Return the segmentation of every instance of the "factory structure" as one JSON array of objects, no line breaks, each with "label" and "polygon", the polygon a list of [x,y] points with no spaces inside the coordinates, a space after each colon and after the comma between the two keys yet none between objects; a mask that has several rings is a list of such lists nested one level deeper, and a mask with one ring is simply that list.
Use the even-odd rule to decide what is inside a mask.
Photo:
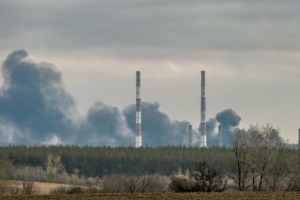
[{"label": "factory structure", "polygon": [[[206,101],[205,88],[206,84],[205,79],[205,71],[201,71],[201,76],[200,107],[200,147],[207,147],[206,122]],[[136,136],[135,147],[137,148],[142,147],[142,120],[141,99],[141,73],[140,71],[136,71]],[[188,125],[188,146],[192,147],[193,143],[193,139],[192,135],[193,131],[192,125]],[[223,146],[222,141],[222,128],[220,124],[218,127],[218,146],[221,147]],[[299,144],[300,142],[300,128],[299,130]]]},{"label": "factory structure", "polygon": [[140,91],[141,85],[141,75],[140,71],[137,71],[136,74],[136,141],[135,146],[138,148],[142,146],[142,133],[141,112],[141,89]]},{"label": "factory structure", "polygon": [[[200,128],[199,126],[200,132],[200,147],[207,147],[207,142],[206,121],[206,98],[205,89],[206,85],[205,76],[205,71],[201,71],[201,83],[200,88],[201,86],[200,95]],[[136,136],[135,147],[137,148],[142,147],[142,120],[141,99],[141,73],[140,71],[136,71]],[[218,131],[217,135],[218,143],[218,147],[223,147],[223,133],[222,126],[218,124]],[[193,130],[192,125],[188,125],[188,145],[190,148],[193,144]],[[298,145],[300,145],[300,130],[299,128],[298,137]]]},{"label": "factory structure", "polygon": [[206,132],[206,105],[205,88],[205,71],[201,71],[201,93],[200,106],[201,104],[200,113],[200,120],[201,118],[200,127],[200,136],[201,134],[200,141],[200,147],[207,147]]}]

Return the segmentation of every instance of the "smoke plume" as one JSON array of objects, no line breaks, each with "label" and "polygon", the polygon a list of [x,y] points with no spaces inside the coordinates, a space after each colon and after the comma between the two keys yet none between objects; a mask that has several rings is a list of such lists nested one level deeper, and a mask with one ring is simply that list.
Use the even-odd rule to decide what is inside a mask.
[{"label": "smoke plume", "polygon": [[[218,113],[215,118],[208,119],[210,120],[206,122],[207,138],[207,145],[210,146],[217,146],[218,144],[218,139],[217,124],[219,123],[222,127],[223,141],[223,145],[228,147],[231,146],[232,142],[234,138],[234,128],[238,126],[241,120],[241,118],[236,112],[231,109],[227,109],[223,111]],[[198,130],[200,134],[200,124]]]},{"label": "smoke plume", "polygon": [[222,127],[223,139],[223,145],[227,146],[231,146],[232,142],[234,138],[234,132],[233,134],[234,128],[238,126],[241,120],[241,118],[236,112],[231,109],[228,109],[221,112],[216,115],[216,120],[220,123]]},{"label": "smoke plume", "polygon": [[87,117],[87,125],[88,125],[87,129],[90,135],[89,140],[82,140],[86,143],[92,143],[106,145],[134,145],[134,133],[130,130],[126,124],[126,120],[123,114],[119,110],[118,108],[105,105],[100,102],[96,102],[93,107],[89,109]]},{"label": "smoke plume", "polygon": [[[160,106],[157,102],[153,103],[146,102],[142,102],[142,131],[143,145],[153,146],[162,145],[186,145],[188,141],[188,127],[189,123],[185,121],[171,121],[167,114],[164,113],[159,110],[159,106]],[[126,118],[126,121],[129,127],[133,130],[135,130],[135,105],[128,105],[123,111]]]},{"label": "smoke plume", "polygon": [[12,52],[2,64],[2,73],[4,80],[4,84],[1,89],[0,94],[0,111],[2,138],[7,130],[11,133],[9,139],[1,138],[4,142],[25,143],[33,143],[42,142],[56,138],[66,139],[72,131],[74,127],[72,123],[71,116],[75,113],[74,101],[71,95],[66,92],[62,84],[61,73],[56,70],[51,64],[43,63],[35,63],[27,59],[28,53],[22,50]]},{"label": "smoke plume", "polygon": [[[212,119],[208,119],[210,120],[206,122],[207,138],[207,145],[210,146],[217,146],[218,144],[218,139],[216,130],[217,124],[217,122],[215,118],[210,118]],[[200,125],[199,127],[199,133],[200,131]]]},{"label": "smoke plume", "polygon": [[[65,89],[62,80],[62,74],[56,70],[54,66],[48,63],[36,63],[28,59],[28,53],[24,50],[17,50],[8,55],[1,68],[4,82],[0,92],[0,138],[2,143],[25,144],[57,144],[57,143],[86,145],[86,144],[99,145],[134,145],[135,140],[134,136],[135,128],[135,105],[130,105],[124,108],[122,112],[116,107],[106,105],[98,101],[90,108],[85,116],[80,116],[76,110],[76,106],[73,98]],[[188,127],[189,123],[185,121],[172,121],[167,114],[160,111],[158,103],[142,103],[142,109],[143,121],[142,128],[144,145],[152,146],[165,145],[186,145],[188,142]]]},{"label": "smoke plume", "polygon": [[[0,91],[0,138],[2,143],[27,144],[53,144],[62,143],[86,145],[86,144],[99,145],[130,145],[134,146],[135,138],[135,116],[136,112],[135,105],[130,105],[126,107],[121,111],[115,107],[106,105],[98,101],[91,107],[85,116],[81,116],[77,113],[75,103],[73,98],[65,89],[62,80],[62,74],[56,70],[54,66],[48,63],[36,63],[28,59],[28,53],[24,50],[20,50],[10,53],[2,64],[3,85]],[[188,130],[189,122],[185,121],[177,121],[171,120],[169,116],[161,111],[159,103],[142,102],[142,137],[144,146],[175,145],[188,145]],[[232,129],[238,125],[241,119],[233,110],[229,109],[221,112],[207,122],[207,138],[209,146],[217,145],[217,141],[216,126],[218,121],[223,128],[223,144],[229,146],[233,138]],[[193,139],[194,143],[199,141],[199,135],[193,130]]]}]

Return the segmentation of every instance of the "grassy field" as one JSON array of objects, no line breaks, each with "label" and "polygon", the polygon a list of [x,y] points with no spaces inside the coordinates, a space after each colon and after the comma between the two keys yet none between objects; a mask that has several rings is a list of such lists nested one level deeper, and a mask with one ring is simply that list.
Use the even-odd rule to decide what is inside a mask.
[{"label": "grassy field", "polygon": [[172,199],[177,200],[186,199],[213,200],[225,200],[229,199],[248,200],[273,200],[277,199],[288,200],[296,200],[300,199],[300,193],[292,192],[265,192],[260,193],[242,192],[244,193],[234,192],[230,193],[226,192],[224,193],[195,193],[179,194],[173,193],[151,194],[108,194],[86,195],[68,195],[48,196],[50,195],[30,196],[4,197],[0,199],[18,200],[33,199],[33,200],[37,199],[46,200],[54,200],[58,199],[60,200],[64,199],[73,200],[94,200],[98,199],[105,200],[118,200],[141,199],[149,200],[160,199]]},{"label": "grassy field", "polygon": [[[39,195],[47,195],[51,192],[50,191],[59,187],[71,187],[71,185],[64,184],[50,183],[38,182],[34,182],[35,186],[38,191]],[[22,183],[22,181],[7,181],[7,184],[11,186],[17,187],[21,187]]]}]

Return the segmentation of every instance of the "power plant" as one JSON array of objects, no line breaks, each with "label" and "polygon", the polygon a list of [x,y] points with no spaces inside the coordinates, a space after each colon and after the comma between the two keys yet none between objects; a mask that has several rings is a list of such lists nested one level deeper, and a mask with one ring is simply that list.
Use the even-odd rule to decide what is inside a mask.
[{"label": "power plant", "polygon": [[189,125],[189,147],[193,146],[192,145],[192,141],[193,143],[192,138],[192,125]]},{"label": "power plant", "polygon": [[135,143],[136,148],[138,148],[142,146],[142,133],[141,116],[141,96],[140,98],[141,92],[140,90],[141,86],[141,82],[140,75],[141,75],[140,71],[136,71],[136,145]]},{"label": "power plant", "polygon": [[[205,88],[206,84],[205,79],[205,71],[201,71],[201,82],[200,109],[200,141],[200,147],[207,147],[206,116],[206,99]],[[141,73],[140,71],[136,71],[136,136],[135,147],[137,148],[142,147],[142,120],[141,99]],[[223,147],[223,135],[222,126],[218,124],[218,145],[219,147]],[[188,146],[191,147],[193,143],[192,133],[193,131],[191,123],[188,127]],[[300,143],[300,128],[299,130],[299,145]]]},{"label": "power plant", "polygon": [[218,147],[222,147],[223,146],[222,141],[222,126],[220,125],[218,125]]},{"label": "power plant", "polygon": [[201,117],[200,132],[201,135],[200,140],[200,147],[207,147],[206,134],[206,105],[205,88],[205,71],[201,71],[201,102],[200,119]]}]

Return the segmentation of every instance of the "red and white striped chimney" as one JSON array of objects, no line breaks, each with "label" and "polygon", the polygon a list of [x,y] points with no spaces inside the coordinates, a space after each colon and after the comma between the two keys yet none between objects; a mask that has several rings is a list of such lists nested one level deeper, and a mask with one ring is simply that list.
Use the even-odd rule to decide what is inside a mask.
[{"label": "red and white striped chimney", "polygon": [[140,96],[141,92],[140,90],[141,86],[140,71],[136,71],[136,142],[135,146],[138,148],[142,146],[142,133],[141,116],[141,98]]},{"label": "red and white striped chimney", "polygon": [[200,109],[201,114],[200,119],[201,117],[200,132],[201,136],[200,139],[200,147],[207,147],[206,132],[206,105],[205,88],[205,71],[201,71],[201,111]]}]

